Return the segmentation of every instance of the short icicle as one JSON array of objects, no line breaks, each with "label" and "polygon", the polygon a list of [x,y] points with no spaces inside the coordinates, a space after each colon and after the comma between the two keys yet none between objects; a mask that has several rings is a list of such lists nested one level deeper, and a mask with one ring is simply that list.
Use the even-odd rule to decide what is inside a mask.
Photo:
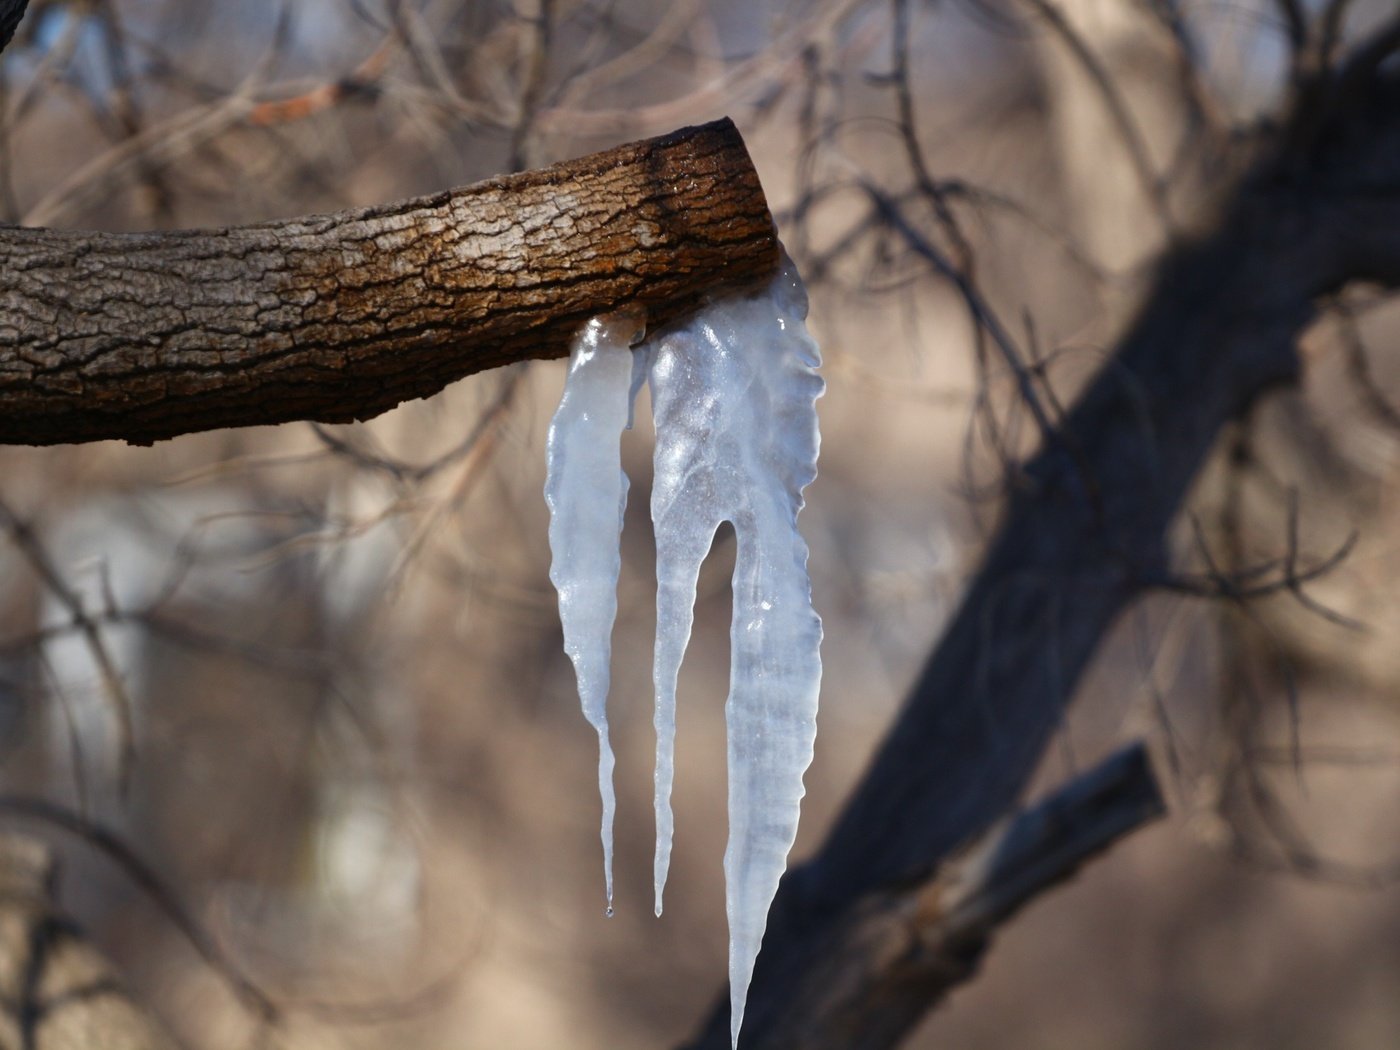
[{"label": "short icicle", "polygon": [[605,704],[610,684],[611,635],[617,611],[616,589],[620,570],[620,534],[629,484],[620,462],[620,434],[630,424],[634,363],[630,345],[642,332],[640,313],[621,311],[590,320],[574,338],[564,394],[548,431],[545,497],[551,513],[549,536],[552,558],[550,577],[558,592],[564,647],[573,664],[584,715],[599,737],[599,785],[602,803],[601,827],[608,915],[613,911],[612,841],[615,806],[613,783],[614,758],[609,739]]},{"label": "short icicle", "polygon": [[655,889],[658,915],[672,847],[671,793],[677,673],[691,632],[697,575],[720,522],[730,520],[738,542],[733,587],[730,694],[726,705],[730,835],[725,860],[732,1040],[736,1048],[751,978],[770,907],[796,834],[804,774],[813,756],[820,677],[821,623],[811,604],[806,545],[795,527],[804,489],[815,477],[819,438],[814,402],[823,392],[818,348],[806,330],[807,297],[794,265],[785,258],[783,268],[763,291],[715,298],[685,324],[663,336],[654,352],[650,374],[657,435],[652,510],[657,545],[658,623],[654,665],[657,740]]}]

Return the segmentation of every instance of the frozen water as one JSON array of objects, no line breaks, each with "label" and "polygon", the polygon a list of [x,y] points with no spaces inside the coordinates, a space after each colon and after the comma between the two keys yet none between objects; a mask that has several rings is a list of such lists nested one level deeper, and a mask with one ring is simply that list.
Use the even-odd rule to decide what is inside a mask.
[{"label": "frozen water", "polygon": [[814,403],[822,391],[818,348],[806,330],[807,297],[795,267],[787,261],[770,285],[757,293],[716,298],[680,328],[665,334],[654,352],[650,376],[657,435],[652,510],[657,545],[658,621],[654,666],[657,735],[655,893],[658,914],[669,864],[676,681],[691,629],[698,571],[721,521],[731,522],[738,543],[733,583],[730,693],[726,704],[729,838],[724,862],[730,941],[731,1034],[736,1043],[747,991],[772,900],[796,833],[804,772],[812,759],[820,678],[821,623],[811,604],[806,545],[795,527],[804,489],[815,477],[819,439]]},{"label": "frozen water", "polygon": [[629,346],[641,333],[640,315],[621,312],[590,320],[574,338],[564,394],[548,432],[545,498],[551,513],[549,540],[553,557],[550,576],[558,592],[565,650],[573,662],[584,715],[599,737],[599,786],[602,803],[601,831],[608,915],[613,906],[612,841],[615,801],[612,779],[614,758],[609,740],[606,707],[610,678],[611,635],[617,608],[616,590],[620,566],[620,534],[629,483],[620,465],[620,433],[630,423],[633,361]]},{"label": "frozen water", "polygon": [[818,348],[806,330],[807,297],[796,269],[788,259],[765,288],[715,297],[690,318],[629,357],[623,352],[636,328],[595,319],[575,341],[565,395],[550,431],[547,494],[552,513],[550,537],[567,650],[575,664],[585,714],[599,732],[605,864],[611,901],[612,762],[604,712],[619,563],[618,533],[626,492],[617,446],[642,370],[647,368],[657,434],[651,507],[657,546],[657,633],[654,657],[656,760],[655,910],[660,916],[673,836],[671,805],[677,676],[691,633],[698,572],[720,523],[730,521],[736,534],[729,699],[726,703],[729,839],[724,861],[730,940],[731,1035],[736,1045],[747,993],[771,903],[795,837],[805,770],[812,759],[820,678],[821,623],[811,604],[806,545],[795,527],[804,489],[815,477],[819,439],[814,403],[823,391]]}]

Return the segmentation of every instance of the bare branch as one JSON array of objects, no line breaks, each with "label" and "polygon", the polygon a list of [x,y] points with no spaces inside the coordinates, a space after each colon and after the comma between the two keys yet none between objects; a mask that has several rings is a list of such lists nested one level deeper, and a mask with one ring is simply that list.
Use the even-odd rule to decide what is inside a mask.
[{"label": "bare branch", "polygon": [[[798,1022],[784,1033],[785,1045],[810,1050],[849,1050],[890,1045],[890,1034],[904,1029],[911,1008],[920,1013],[973,975],[997,928],[1033,898],[1073,876],[1081,867],[1119,839],[1162,815],[1164,806],[1142,744],[1133,744],[1054,792],[1049,798],[1008,818],[929,879],[878,889],[850,910],[833,937],[831,951],[813,964],[823,975],[820,992],[791,1005]],[[912,1004],[902,990],[916,986],[923,1000]]]},{"label": "bare branch", "polygon": [[1373,374],[1355,310],[1340,298],[1333,308],[1337,315],[1347,363],[1347,374],[1355,385],[1360,396],[1362,406],[1381,424],[1400,433],[1400,410],[1391,404],[1377,383]]},{"label": "bare branch", "polygon": [[98,623],[85,607],[80,595],[72,589],[54,564],[43,544],[28,523],[17,516],[4,501],[0,499],[0,527],[10,538],[50,592],[69,613],[74,627],[79,630],[90,653],[101,674],[103,685],[113,709],[117,731],[115,764],[119,794],[126,795],[135,758],[135,734],[133,724],[133,704],[118,668],[101,633]]},{"label": "bare branch", "polygon": [[1064,43],[1096,88],[1116,128],[1130,159],[1134,172],[1162,230],[1170,239],[1174,234],[1175,228],[1164,183],[1155,171],[1143,136],[1117,85],[1098,57],[1052,0],[1024,0]]},{"label": "bare branch", "polygon": [[1329,0],[1327,6],[1319,16],[1318,51],[1324,65],[1332,61],[1334,51],[1341,41],[1343,28],[1352,0]]},{"label": "bare branch", "polygon": [[646,308],[652,326],[670,321],[718,285],[762,279],[777,265],[777,241],[762,189],[738,131],[727,119],[524,174],[500,178],[440,195],[349,212],[220,230],[121,235],[10,228],[0,232],[0,443],[47,444],[117,438],[140,444],[191,431],[307,419],[333,423],[364,419],[478,371],[525,359],[563,356],[572,331],[590,316],[632,303]]},{"label": "bare branch", "polygon": [[28,4],[28,0],[0,0],[0,52],[9,44],[22,17]]},{"label": "bare branch", "polygon": [[35,840],[9,833],[0,836],[0,955],[5,964],[0,974],[0,1045],[31,1050],[174,1050],[177,1044],[146,1009],[129,997],[98,950],[57,909],[53,898],[58,866],[47,847]]},{"label": "bare branch", "polygon": [[[3,1016],[0,1020],[0,1044],[49,1050],[168,1050],[176,1045],[149,1013],[124,994],[110,967],[66,919],[57,916],[53,898],[58,868],[46,844],[10,832],[0,836],[0,956],[4,959]],[[9,820],[27,820],[72,834],[112,861],[158,906],[252,1013],[267,1022],[277,1021],[277,1006],[228,961],[207,934],[185,910],[162,879],[109,830],[41,799],[4,797],[0,799],[0,816]],[[12,1039],[4,1029],[16,1021],[21,1029],[21,1039]],[[10,973],[24,977],[21,988],[10,986]]]},{"label": "bare branch", "polygon": [[269,126],[302,120],[349,99],[374,93],[391,57],[400,45],[399,37],[390,33],[376,49],[349,73],[335,80],[323,82],[290,97],[266,100],[255,105],[247,115],[247,122],[254,126]]},{"label": "bare branch", "polygon": [[1274,0],[1274,4],[1284,23],[1290,47],[1295,56],[1305,48],[1309,34],[1309,25],[1307,16],[1300,0]]},{"label": "bare branch", "polygon": [[520,170],[529,166],[530,146],[535,118],[543,95],[554,32],[554,0],[537,0],[539,7],[531,22],[534,33],[527,69],[518,104],[518,115],[511,133],[510,158],[509,163],[511,170]]},{"label": "bare branch", "polygon": [[[1041,449],[1012,493],[1000,533],[866,774],[817,856],[787,877],[775,901],[748,1001],[744,1048],[791,1047],[813,1003],[841,991],[827,965],[860,901],[939,867],[962,845],[981,836],[1015,803],[1060,722],[1072,691],[1108,628],[1152,579],[1161,579],[1171,562],[1167,536],[1179,506],[1222,429],[1266,389],[1297,377],[1296,338],[1315,317],[1316,304],[1352,280],[1400,286],[1400,83],[1377,68],[1352,108],[1326,110],[1315,135],[1299,138],[1285,121],[1275,149],[1220,207],[1214,231],[1165,258],[1153,289],[1107,363],[1059,425],[1058,440]],[[922,973],[864,1008],[871,1033],[858,1046],[891,1047],[925,1009],[938,979]],[[694,1046],[715,1049],[729,1044],[727,1009],[722,1000]],[[1297,583],[1299,570],[1290,562],[1284,576]],[[1086,477],[1097,499],[1085,499]],[[1069,601],[1075,615],[1059,615]]]},{"label": "bare branch", "polygon": [[[1305,609],[1338,626],[1357,631],[1364,629],[1362,624],[1321,604],[1306,593],[1304,585],[1328,575],[1350,556],[1359,538],[1359,533],[1353,530],[1332,553],[1305,568],[1299,568],[1298,503],[1296,489],[1288,493],[1287,546],[1283,557],[1251,566],[1233,566],[1228,569],[1221,568],[1212,556],[1203,530],[1198,519],[1192,519],[1197,551],[1206,563],[1208,572],[1200,574],[1173,573],[1161,579],[1151,581],[1151,586],[1193,596],[1241,604],[1277,594],[1288,593]],[[1232,549],[1238,541],[1232,537],[1230,543]]]}]

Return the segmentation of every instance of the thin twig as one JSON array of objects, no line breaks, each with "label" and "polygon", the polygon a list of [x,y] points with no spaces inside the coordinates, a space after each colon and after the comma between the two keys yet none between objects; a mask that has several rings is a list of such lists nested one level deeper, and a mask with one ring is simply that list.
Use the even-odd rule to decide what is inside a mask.
[{"label": "thin twig", "polygon": [[134,704],[126,689],[121,673],[109,651],[98,624],[89,614],[79,594],[71,588],[53,562],[46,549],[28,522],[16,515],[4,500],[0,498],[0,525],[49,591],[69,613],[73,625],[79,630],[100,674],[114,713],[116,728],[116,758],[115,765],[118,793],[126,796],[135,760]]},{"label": "thin twig", "polygon": [[0,817],[34,822],[59,829],[92,847],[116,865],[122,873],[154,903],[210,968],[235,994],[243,1006],[265,1023],[276,1023],[281,1013],[273,998],[227,957],[217,943],[181,902],[169,884],[112,829],[54,803],[39,798],[7,795],[0,797]]},{"label": "thin twig", "polygon": [[1053,0],[1022,0],[1032,7],[1063,42],[1096,88],[1120,137],[1141,188],[1164,234],[1171,240],[1175,235],[1175,226],[1165,185],[1153,168],[1146,142],[1116,83],[1093,50],[1071,24]]}]

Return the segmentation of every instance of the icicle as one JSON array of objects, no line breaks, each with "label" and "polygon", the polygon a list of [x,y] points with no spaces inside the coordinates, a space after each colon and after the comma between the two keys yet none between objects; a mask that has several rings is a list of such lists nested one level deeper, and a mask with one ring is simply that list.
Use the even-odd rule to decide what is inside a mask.
[{"label": "icicle", "polygon": [[590,322],[575,340],[564,398],[550,428],[546,493],[551,511],[552,579],[559,591],[566,650],[574,661],[584,713],[599,734],[605,871],[611,912],[613,794],[605,706],[620,557],[618,538],[627,486],[618,451],[619,432],[631,423],[631,404],[644,374],[650,379],[657,436],[652,511],[657,544],[658,618],[654,666],[657,732],[655,906],[660,916],[672,842],[671,806],[677,676],[691,633],[698,572],[721,521],[731,521],[737,540],[731,637],[732,663],[728,703],[729,841],[725,856],[726,898],[730,932],[731,1033],[735,1046],[769,908],[795,837],[805,771],[812,758],[820,677],[821,622],[811,606],[806,546],[795,527],[804,489],[815,477],[819,441],[814,403],[823,390],[818,349],[806,330],[807,299],[795,267],[786,258],[778,275],[760,292],[717,297],[649,350],[622,353],[638,331],[635,319],[616,315]]},{"label": "icicle", "polygon": [[658,622],[654,666],[657,736],[655,893],[659,915],[672,840],[671,796],[677,672],[690,636],[698,571],[721,521],[731,521],[738,541],[733,586],[730,695],[726,704],[729,778],[729,841],[725,856],[726,898],[730,932],[731,1035],[735,1045],[768,912],[796,833],[804,773],[812,759],[820,678],[821,622],[811,605],[806,546],[795,527],[804,488],[815,476],[819,440],[814,403],[823,391],[818,348],[806,331],[807,296],[794,266],[785,258],[782,270],[761,293],[715,299],[679,329],[664,336],[651,364],[652,399],[657,433],[652,510],[657,542]]},{"label": "icicle", "polygon": [[574,339],[564,394],[548,431],[545,497],[551,512],[549,541],[553,557],[550,576],[558,591],[565,650],[573,662],[584,715],[599,737],[599,785],[602,802],[601,827],[608,915],[613,911],[612,841],[615,800],[612,781],[614,758],[608,735],[606,700],[610,682],[611,634],[617,610],[616,588],[620,567],[620,533],[629,483],[620,466],[619,433],[630,424],[634,361],[628,345],[642,333],[639,313],[619,312],[589,321]]}]

